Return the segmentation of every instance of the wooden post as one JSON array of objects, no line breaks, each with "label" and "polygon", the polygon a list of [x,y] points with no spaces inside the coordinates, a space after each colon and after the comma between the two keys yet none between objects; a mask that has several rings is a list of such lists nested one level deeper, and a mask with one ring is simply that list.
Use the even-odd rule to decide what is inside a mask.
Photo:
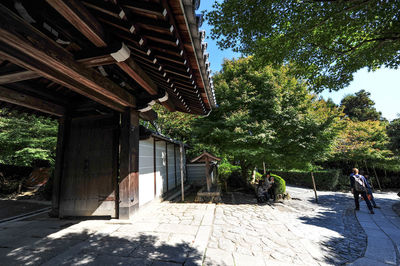
[{"label": "wooden post", "polygon": [[168,143],[169,142],[165,141],[165,150],[166,156],[165,154],[166,158],[166,192],[168,192],[169,188],[169,175],[168,170],[169,172],[168,167]]},{"label": "wooden post", "polygon": [[59,119],[56,153],[56,157],[55,168],[53,179],[52,205],[52,210],[50,214],[53,217],[59,217],[59,211],[61,191],[61,184],[64,165],[64,160],[65,148],[66,146],[70,128],[70,121],[68,117],[64,116]]},{"label": "wooden post", "polygon": [[375,169],[374,165],[373,164],[373,169],[375,176],[376,179],[378,183],[379,189],[382,190],[380,182]]},{"label": "wooden post", "polygon": [[122,115],[120,147],[120,164],[119,201],[119,219],[130,219],[138,209],[139,205],[139,175],[138,171],[139,157],[139,113],[132,108],[128,108]]},{"label": "wooden post", "polygon": [[156,169],[157,171],[156,162],[156,140],[157,139],[153,138],[153,164],[154,180],[154,196],[155,198],[157,194],[156,187],[156,176],[157,178]]},{"label": "wooden post", "polygon": [[174,147],[173,145],[174,149],[174,170],[175,176],[174,174],[175,178],[175,184],[174,188],[178,187],[177,186],[177,172],[176,157],[176,145],[174,144],[173,143]]},{"label": "wooden post", "polygon": [[318,203],[318,198],[316,188],[315,180],[313,174],[313,172],[311,172],[312,181],[313,183],[313,187],[315,195],[316,203]]},{"label": "wooden post", "polygon": [[205,166],[206,175],[207,191],[210,192],[211,188],[211,181],[209,173],[210,168],[210,164],[209,159],[206,155],[205,160],[205,164],[206,168]]},{"label": "wooden post", "polygon": [[183,203],[184,201],[184,177],[183,160],[183,151],[184,153],[183,143],[181,143],[180,148],[180,163],[181,179],[181,197]]}]

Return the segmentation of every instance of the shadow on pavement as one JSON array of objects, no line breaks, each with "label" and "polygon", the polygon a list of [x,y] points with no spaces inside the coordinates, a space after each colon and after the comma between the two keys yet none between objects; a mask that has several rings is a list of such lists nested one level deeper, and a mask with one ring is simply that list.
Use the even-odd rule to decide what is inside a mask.
[{"label": "shadow on pavement", "polygon": [[83,221],[74,221],[51,219],[44,220],[15,222],[6,226],[0,226],[0,264],[5,265],[60,265],[64,264],[73,265],[77,264],[100,265],[180,265],[202,259],[202,255],[188,243],[183,241],[176,241],[172,244],[168,243],[157,235],[135,232],[129,232],[129,228],[133,228],[134,224],[129,224],[127,228],[121,231],[116,230],[123,225],[111,224],[103,221],[103,226],[106,230],[99,229],[94,223],[92,228],[89,221],[88,226],[79,226]]},{"label": "shadow on pavement", "polygon": [[[334,193],[336,194],[324,195],[319,195],[318,198],[319,204],[315,203],[314,199],[309,199],[309,203],[312,203],[316,208],[318,207],[323,209],[315,217],[305,216],[299,218],[305,223],[337,232],[341,237],[333,237],[325,239],[321,243],[329,252],[329,256],[325,258],[326,263],[342,264],[345,261],[352,262],[364,255],[367,245],[367,236],[364,230],[359,223],[355,215],[355,206],[352,194]],[[380,198],[376,200],[378,205],[392,206],[397,201],[389,199]],[[360,201],[360,208],[367,210],[366,202]],[[375,215],[381,215],[377,211]]]}]

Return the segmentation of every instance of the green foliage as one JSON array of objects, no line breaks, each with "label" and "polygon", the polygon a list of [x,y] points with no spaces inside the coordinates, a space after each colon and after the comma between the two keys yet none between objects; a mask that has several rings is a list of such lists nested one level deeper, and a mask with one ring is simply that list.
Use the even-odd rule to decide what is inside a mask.
[{"label": "green foliage", "polygon": [[0,163],[25,166],[29,166],[35,160],[46,160],[54,163],[57,135],[57,121],[47,118],[41,118],[30,115],[13,112],[6,110],[0,110]]},{"label": "green foliage", "polygon": [[153,129],[158,131],[162,134],[170,137],[176,140],[184,141],[185,142],[189,142],[191,139],[192,130],[191,125],[192,121],[196,119],[198,116],[180,112],[170,112],[160,105],[156,105],[152,108],[158,113],[158,118],[156,121],[157,128]]},{"label": "green foliage", "polygon": [[214,3],[214,9],[206,14],[209,24],[213,26],[211,38],[218,39],[218,45],[222,48],[232,48],[247,55],[252,54],[264,64],[280,64],[292,61],[295,73],[305,78],[317,90],[327,89],[337,90],[348,85],[356,71],[365,67],[373,70],[383,66],[396,69],[400,64],[399,56],[400,46],[400,38],[398,32],[400,25],[399,17],[400,1],[357,0],[353,1],[309,1],[287,0],[283,1],[265,0],[256,1],[252,0],[225,0]]},{"label": "green foliage", "polygon": [[193,136],[201,143],[218,149],[217,154],[227,158],[232,162],[241,166],[242,176],[247,179],[249,170],[264,161],[271,165],[282,167],[302,167],[310,161],[322,158],[331,148],[334,139],[339,132],[338,122],[340,115],[337,108],[330,108],[324,100],[320,100],[308,92],[307,87],[289,74],[287,67],[274,68],[257,65],[251,58],[244,58],[233,61],[225,61],[222,71],[214,76],[214,80],[216,96],[219,107],[207,117],[193,120]]},{"label": "green foliage", "polygon": [[283,194],[282,195],[286,193],[286,184],[285,180],[281,177],[275,174],[271,174],[272,177],[274,177],[275,185],[276,183],[276,189],[275,193],[276,195],[281,194]]},{"label": "green foliage", "polygon": [[[317,171],[313,172],[314,177],[317,189],[318,190],[334,190],[338,183],[339,178],[340,174],[340,170],[325,170],[323,171]],[[283,176],[287,184],[306,187],[313,188],[311,173],[306,171],[285,171],[273,170],[273,172],[279,174],[277,175]]]},{"label": "green foliage", "polygon": [[338,139],[334,150],[333,155],[336,160],[348,160],[356,162],[359,161],[369,161],[375,163],[383,162],[390,159],[392,152],[386,148],[388,144],[388,138],[386,132],[386,125],[384,122],[376,121],[361,121],[359,122],[350,120],[346,120],[346,127],[341,133]]},{"label": "green foliage", "polygon": [[370,98],[370,93],[363,90],[359,90],[361,91],[355,93],[355,95],[348,95],[344,97],[341,101],[341,106],[343,107],[343,111],[346,115],[348,117],[352,120],[357,121],[378,120],[382,120],[382,114],[376,110],[374,106],[375,104]]},{"label": "green foliage", "polygon": [[225,161],[219,165],[218,168],[218,175],[220,180],[225,182],[226,181],[227,181],[234,171],[239,171],[241,167],[233,165],[226,161]]},{"label": "green foliage", "polygon": [[400,156],[400,118],[397,118],[390,122],[390,123],[387,128],[387,133],[390,140],[389,147],[393,152],[395,154],[398,156]]},{"label": "green foliage", "polygon": [[255,179],[258,184],[258,182],[259,180],[263,178],[263,175],[256,171],[255,174]]}]

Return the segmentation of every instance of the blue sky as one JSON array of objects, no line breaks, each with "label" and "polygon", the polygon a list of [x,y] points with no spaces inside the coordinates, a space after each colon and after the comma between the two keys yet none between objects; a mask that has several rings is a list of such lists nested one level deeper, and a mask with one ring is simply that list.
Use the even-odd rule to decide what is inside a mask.
[{"label": "blue sky", "polygon": [[[375,103],[376,109],[381,112],[384,117],[390,121],[396,118],[398,113],[400,116],[400,69],[395,70],[383,68],[373,72],[368,72],[365,68],[354,74],[354,79],[349,86],[339,91],[330,93],[326,91],[321,94],[324,98],[332,98],[335,103],[339,104],[343,97],[348,94],[353,94],[359,90],[363,89],[371,93],[371,98]],[[239,58],[241,54],[235,53],[231,50],[219,50],[215,41],[209,38],[210,32],[210,27],[205,20],[201,28],[206,31],[206,42],[209,44],[207,50],[210,54],[209,59],[213,73],[220,70],[224,59]],[[197,13],[203,10],[211,10],[212,6],[213,0],[203,0]]]}]

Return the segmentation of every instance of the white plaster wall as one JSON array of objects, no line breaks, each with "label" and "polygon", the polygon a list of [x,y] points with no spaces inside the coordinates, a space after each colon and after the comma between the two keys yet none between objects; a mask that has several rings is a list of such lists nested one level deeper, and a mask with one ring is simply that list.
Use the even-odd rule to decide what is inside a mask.
[{"label": "white plaster wall", "polygon": [[165,145],[165,141],[156,141],[156,183],[157,189],[156,187],[157,192],[157,196],[161,196],[162,194],[166,192],[166,160]]},{"label": "white plaster wall", "polygon": [[141,140],[139,143],[139,206],[143,205],[148,202],[154,199],[154,171],[153,150],[153,140],[154,139],[150,138],[146,140]]},{"label": "white plaster wall", "polygon": [[168,146],[168,176],[169,190],[170,190],[176,187],[175,178],[175,163],[174,158],[175,160],[174,151],[174,144],[169,143]]}]

